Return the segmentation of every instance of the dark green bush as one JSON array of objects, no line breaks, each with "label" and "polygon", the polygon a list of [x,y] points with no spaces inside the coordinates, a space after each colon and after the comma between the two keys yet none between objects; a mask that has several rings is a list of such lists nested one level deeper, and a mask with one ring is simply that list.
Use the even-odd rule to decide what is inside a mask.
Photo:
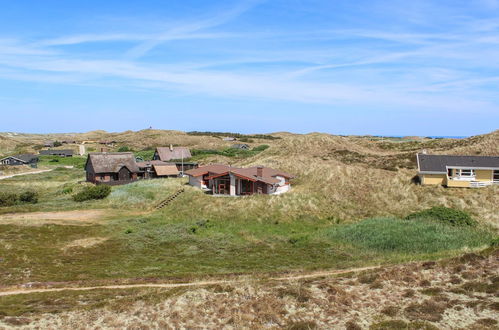
[{"label": "dark green bush", "polygon": [[58,147],[62,146],[62,143],[58,141],[55,141],[53,144],[54,147]]},{"label": "dark green bush", "polygon": [[270,146],[265,144],[263,145],[261,145],[253,148],[252,151],[259,152],[261,152],[269,148]]},{"label": "dark green bush", "polygon": [[16,204],[18,200],[18,196],[16,194],[12,193],[0,193],[0,207],[5,206],[11,206]]},{"label": "dark green bush", "polygon": [[81,191],[73,196],[74,201],[79,202],[90,200],[104,199],[105,198],[109,195],[111,191],[111,187],[106,185],[101,185],[97,186],[94,186],[86,187]]},{"label": "dark green bush", "polygon": [[472,226],[476,225],[476,221],[468,214],[466,212],[450,208],[444,207],[434,207],[429,209],[417,212],[411,214],[406,217],[407,220],[422,219],[428,219],[435,220],[440,222],[457,226]]},{"label": "dark green bush", "polygon": [[22,193],[19,195],[19,200],[24,203],[29,203],[36,204],[38,201],[38,194],[35,192],[31,191],[27,191]]},{"label": "dark green bush", "polygon": [[120,148],[119,146],[118,152],[127,152],[131,150],[128,146],[121,146]]}]

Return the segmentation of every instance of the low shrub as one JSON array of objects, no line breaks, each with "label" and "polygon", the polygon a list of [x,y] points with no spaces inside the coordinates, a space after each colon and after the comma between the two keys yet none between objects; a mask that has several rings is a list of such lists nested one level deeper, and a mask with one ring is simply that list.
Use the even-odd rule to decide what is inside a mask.
[{"label": "low shrub", "polygon": [[38,194],[35,192],[31,191],[27,191],[22,193],[19,195],[19,200],[24,203],[29,203],[36,204],[38,201]]},{"label": "low shrub", "polygon": [[0,207],[5,206],[11,206],[16,204],[18,200],[18,195],[13,193],[0,193]]},{"label": "low shrub", "polygon": [[89,200],[94,200],[103,199],[107,197],[111,192],[111,187],[106,185],[100,185],[98,186],[94,186],[86,187],[81,191],[73,196],[74,201],[79,202],[81,202]]},{"label": "low shrub", "polygon": [[20,194],[10,193],[0,193],[0,207],[12,206],[18,204],[30,203],[34,204],[38,202],[38,195],[36,192],[30,191],[26,191]]},{"label": "low shrub", "polygon": [[127,146],[122,146],[118,148],[118,152],[128,152],[132,150]]},{"label": "low shrub", "polygon": [[435,220],[440,222],[457,226],[472,226],[476,225],[476,221],[466,212],[450,208],[444,207],[434,207],[429,209],[417,212],[411,214],[406,217],[407,220],[422,219],[428,219]]},{"label": "low shrub", "polygon": [[252,151],[259,152],[261,152],[269,148],[270,146],[265,144],[264,145],[260,145],[256,147],[253,148]]}]

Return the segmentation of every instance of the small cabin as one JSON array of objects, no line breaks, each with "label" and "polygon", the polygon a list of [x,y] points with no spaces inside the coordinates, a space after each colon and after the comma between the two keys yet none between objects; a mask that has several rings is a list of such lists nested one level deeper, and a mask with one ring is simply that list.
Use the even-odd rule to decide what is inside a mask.
[{"label": "small cabin", "polygon": [[22,165],[28,165],[35,168],[39,160],[38,156],[33,154],[20,154],[18,155],[10,156],[0,159],[0,164],[3,165],[17,166]]},{"label": "small cabin", "polygon": [[48,149],[50,150],[42,150],[40,151],[40,155],[49,156],[68,157],[72,157],[73,155],[73,150],[68,149],[62,150],[52,149]]},{"label": "small cabin", "polygon": [[85,167],[87,181],[97,184],[106,184],[113,185],[126,184],[137,180],[140,171],[135,160],[133,153],[129,152],[117,152],[113,153],[89,153]]},{"label": "small cabin", "polygon": [[499,184],[499,156],[485,156],[433,155],[422,153],[416,155],[418,168],[418,177],[422,185],[442,185],[448,187],[455,187],[476,188]]},{"label": "small cabin", "polygon": [[157,147],[153,156],[153,160],[158,160],[162,161],[167,162],[174,160],[188,159],[192,157],[191,153],[189,149],[185,147],[174,147],[171,145],[168,147]]}]

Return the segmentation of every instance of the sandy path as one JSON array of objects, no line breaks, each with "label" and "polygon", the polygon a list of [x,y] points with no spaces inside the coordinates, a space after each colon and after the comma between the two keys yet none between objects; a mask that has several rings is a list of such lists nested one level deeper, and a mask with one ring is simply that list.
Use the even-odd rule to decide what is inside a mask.
[{"label": "sandy path", "polygon": [[11,213],[4,214],[0,215],[0,224],[6,224],[27,225],[29,226],[46,224],[51,223],[56,224],[67,223],[76,224],[79,222],[84,223],[95,223],[107,214],[109,214],[109,210],[95,209],[97,210],[78,210],[66,211],[44,212]]},{"label": "sandy path", "polygon": [[53,169],[48,169],[46,170],[41,170],[29,172],[13,174],[11,175],[0,176],[0,180],[11,178],[17,176],[28,175],[33,174],[37,174],[46,172],[53,171]]},{"label": "sandy path", "polygon": [[[231,280],[222,280],[200,281],[181,283],[153,283],[135,284],[109,285],[85,287],[66,287],[50,288],[20,289],[17,287],[8,288],[4,291],[0,292],[0,296],[9,296],[23,294],[68,291],[84,291],[100,289],[121,289],[144,288],[170,288],[192,287],[229,284],[234,284],[251,280],[250,277],[242,275],[239,278]],[[291,281],[312,278],[337,275],[355,272],[358,272],[380,268],[380,266],[372,266],[370,267],[354,268],[339,270],[315,272],[270,278],[271,281]]]}]

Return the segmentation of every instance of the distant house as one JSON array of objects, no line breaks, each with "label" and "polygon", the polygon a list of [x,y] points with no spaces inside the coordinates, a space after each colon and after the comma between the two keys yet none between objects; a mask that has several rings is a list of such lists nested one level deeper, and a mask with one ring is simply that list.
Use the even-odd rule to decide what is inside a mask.
[{"label": "distant house", "polygon": [[108,184],[113,185],[130,183],[138,179],[139,173],[140,171],[135,160],[133,153],[129,152],[118,152],[114,153],[89,153],[85,167],[87,181],[98,184]]},{"label": "distant house", "polygon": [[136,161],[141,173],[138,175],[144,178],[169,177],[178,177],[182,173],[188,170],[198,168],[198,164],[191,162],[165,162],[158,160],[154,160],[150,161]]},{"label": "distant house", "polygon": [[169,163],[158,160],[154,160],[150,161],[144,161],[136,162],[140,172],[139,175],[142,178],[151,178],[174,177],[179,177],[180,172],[175,163]]},{"label": "distant house", "polygon": [[231,146],[233,147],[232,148],[236,149],[245,150],[249,150],[250,148],[251,147],[247,144],[235,144]]},{"label": "distant house", "polygon": [[0,159],[0,164],[3,165],[29,165],[35,168],[39,159],[37,155],[31,154],[20,154],[18,155],[10,156]]},{"label": "distant house", "polygon": [[248,168],[238,168],[225,165],[208,165],[184,172],[189,176],[189,184],[196,187],[210,191],[215,195],[226,195],[237,196],[257,194],[280,194],[289,191],[291,186],[289,180],[294,177],[293,175],[274,169],[261,166]]},{"label": "distant house", "polygon": [[421,153],[417,155],[418,174],[421,184],[426,185],[441,185],[449,187],[481,187],[499,183],[499,156],[466,156],[444,155],[432,155]]},{"label": "distant house", "polygon": [[50,147],[48,148],[54,147],[54,145],[55,141],[45,141],[43,145],[45,146],[43,147]]},{"label": "distant house", "polygon": [[40,155],[46,155],[64,157],[72,157],[73,155],[73,150],[68,150],[70,149],[64,150],[48,149],[50,150],[42,150],[40,151]]},{"label": "distant house", "polygon": [[169,162],[167,161],[176,160],[187,159],[192,157],[191,153],[189,149],[185,147],[174,147],[171,145],[168,147],[160,147],[156,148],[153,158],[153,160],[159,160]]}]

